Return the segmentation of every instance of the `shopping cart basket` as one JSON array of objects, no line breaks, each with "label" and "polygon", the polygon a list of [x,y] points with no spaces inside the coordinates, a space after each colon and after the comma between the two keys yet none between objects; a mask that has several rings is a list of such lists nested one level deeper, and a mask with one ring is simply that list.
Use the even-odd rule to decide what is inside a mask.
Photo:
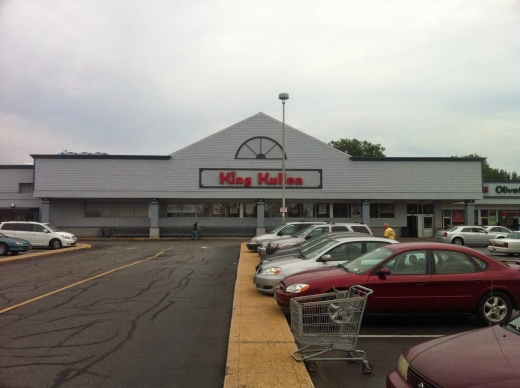
[{"label": "shopping cart basket", "polygon": [[[356,349],[357,340],[366,303],[368,296],[374,291],[359,285],[355,285],[344,291],[336,291],[329,293],[298,297],[292,298],[290,307],[291,315],[291,330],[299,349],[291,354],[296,361],[303,361],[308,371],[313,373],[318,366],[314,361],[320,360],[331,361],[343,360],[354,361],[362,361],[362,369],[364,373],[370,373],[372,369],[364,351]],[[328,357],[324,356],[330,352],[334,352]]]}]

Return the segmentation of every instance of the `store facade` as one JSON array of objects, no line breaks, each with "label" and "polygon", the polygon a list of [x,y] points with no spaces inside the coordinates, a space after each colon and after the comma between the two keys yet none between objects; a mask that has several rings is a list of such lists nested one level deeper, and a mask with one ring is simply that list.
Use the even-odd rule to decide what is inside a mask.
[{"label": "store facade", "polygon": [[[24,213],[17,215],[52,223],[81,237],[105,235],[110,228],[143,228],[149,237],[167,237],[174,228],[189,228],[197,219],[204,233],[232,227],[244,236],[261,232],[281,224],[282,184],[285,179],[285,192],[288,221],[315,219],[339,222],[361,222],[370,226],[376,234],[381,234],[383,223],[389,223],[400,236],[430,236],[449,222],[453,225],[462,217],[464,223],[499,222],[503,210],[520,213],[519,194],[515,192],[497,193],[490,201],[482,210],[479,203],[488,200],[483,188],[480,158],[370,158],[352,157],[285,124],[285,178],[282,174],[282,122],[260,113],[169,155],[158,156],[89,154],[32,155],[34,166],[0,166],[0,212],[4,221],[11,216],[10,205],[24,199]],[[503,200],[511,200],[511,207],[497,204]],[[497,209],[494,219],[489,210]]]}]

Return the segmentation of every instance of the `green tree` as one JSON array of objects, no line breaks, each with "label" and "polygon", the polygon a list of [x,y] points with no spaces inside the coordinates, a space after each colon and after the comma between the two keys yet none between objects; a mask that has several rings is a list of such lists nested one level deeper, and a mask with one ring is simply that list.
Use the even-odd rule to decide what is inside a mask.
[{"label": "green tree", "polygon": [[[482,161],[482,169],[483,179],[490,180],[518,180],[520,179],[519,175],[515,172],[509,172],[503,169],[493,168],[489,166],[487,160]],[[484,158],[476,154],[469,154],[471,155],[460,156],[466,158]],[[453,157],[458,157],[457,155]]]},{"label": "green tree", "polygon": [[341,139],[337,141],[332,141],[327,144],[341,151],[346,153],[351,156],[366,157],[384,157],[387,155],[384,154],[385,148],[380,145],[382,144],[374,144],[367,141],[360,141],[356,139]]}]

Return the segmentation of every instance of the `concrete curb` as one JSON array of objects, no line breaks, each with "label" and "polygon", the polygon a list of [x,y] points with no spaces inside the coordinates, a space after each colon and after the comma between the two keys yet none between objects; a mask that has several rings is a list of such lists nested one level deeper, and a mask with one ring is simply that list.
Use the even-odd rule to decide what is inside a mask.
[{"label": "concrete curb", "polygon": [[258,254],[249,251],[244,243],[242,243],[238,267],[228,348],[224,388],[240,388],[251,387],[282,388],[291,387],[310,388],[314,386],[303,363],[297,362],[291,357],[291,353],[297,350],[294,339],[283,313],[276,303],[273,297],[259,293],[254,286],[252,281],[255,267],[259,260]]},{"label": "concrete curb", "polygon": [[72,247],[67,247],[56,250],[42,251],[31,253],[26,252],[13,256],[5,256],[0,259],[0,263],[4,263],[22,260],[38,257],[63,253],[84,249],[89,249],[93,246],[89,244],[78,244]]}]

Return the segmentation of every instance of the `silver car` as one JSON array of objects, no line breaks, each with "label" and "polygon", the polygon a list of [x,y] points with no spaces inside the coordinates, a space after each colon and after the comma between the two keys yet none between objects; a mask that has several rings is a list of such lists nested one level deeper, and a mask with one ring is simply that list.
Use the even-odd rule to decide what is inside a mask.
[{"label": "silver car", "polygon": [[491,239],[503,238],[508,234],[505,232],[489,232],[481,226],[466,226],[462,225],[443,230],[437,231],[434,237],[436,242],[450,243],[460,245],[488,246]]},{"label": "silver car", "polygon": [[302,252],[298,256],[286,257],[282,257],[271,261],[267,260],[259,267],[254,277],[254,283],[257,289],[263,293],[274,294],[276,287],[283,278],[296,273],[308,270],[326,267],[331,267],[356,258],[363,254],[374,250],[382,246],[390,244],[398,243],[398,241],[380,237],[375,237],[367,235],[326,239],[309,251]]},{"label": "silver car", "polygon": [[281,238],[271,240],[266,244],[262,244],[257,250],[257,251],[261,257],[271,255],[281,248],[294,245],[304,241],[309,240],[324,234],[338,232],[353,232],[364,233],[369,235],[373,234],[371,230],[367,225],[356,223],[338,223],[332,222],[325,225],[312,225],[288,237],[284,236]]}]

